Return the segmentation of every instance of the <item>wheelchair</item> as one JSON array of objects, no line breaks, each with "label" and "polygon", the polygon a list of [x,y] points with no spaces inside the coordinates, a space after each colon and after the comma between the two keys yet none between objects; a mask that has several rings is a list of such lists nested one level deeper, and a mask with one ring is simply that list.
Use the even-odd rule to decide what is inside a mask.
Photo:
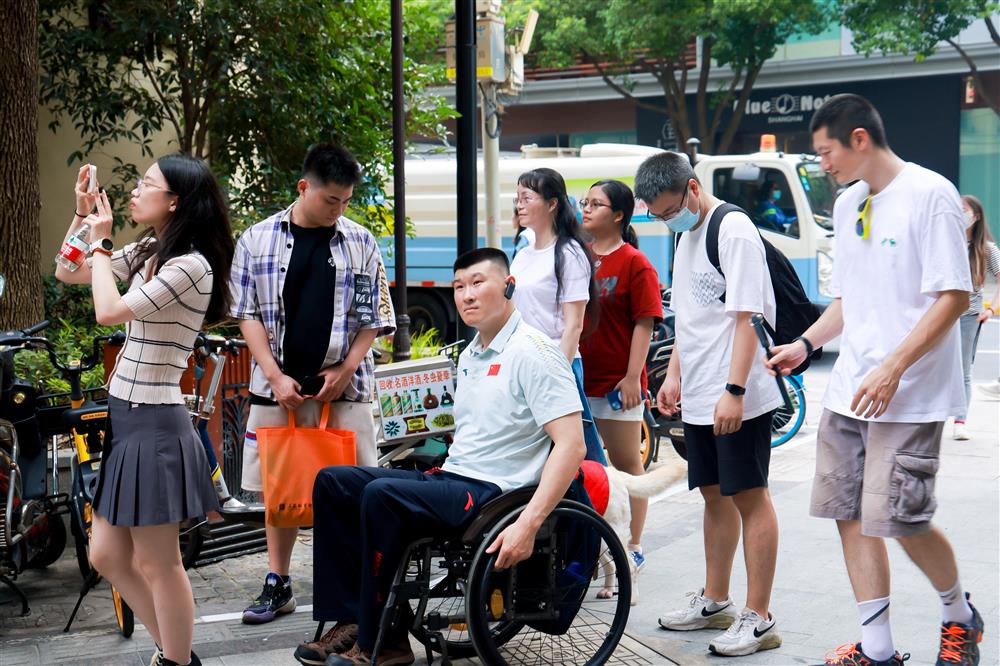
[{"label": "wheelchair", "polygon": [[[486,504],[463,534],[421,538],[408,545],[387,596],[372,660],[377,665],[379,650],[389,636],[407,631],[425,647],[429,665],[438,653],[444,666],[452,659],[477,657],[489,665],[563,664],[576,666],[608,663],[622,638],[628,619],[631,597],[630,561],[617,534],[589,504],[589,500],[577,501],[572,497],[587,497],[580,483],[575,481],[565,499],[561,500],[537,532],[532,556],[503,572],[493,569],[497,554],[485,552],[499,533],[516,520],[536,490],[535,486],[508,491]],[[612,592],[610,599],[597,599],[597,591],[606,588]],[[317,638],[324,628],[320,623]]]}]

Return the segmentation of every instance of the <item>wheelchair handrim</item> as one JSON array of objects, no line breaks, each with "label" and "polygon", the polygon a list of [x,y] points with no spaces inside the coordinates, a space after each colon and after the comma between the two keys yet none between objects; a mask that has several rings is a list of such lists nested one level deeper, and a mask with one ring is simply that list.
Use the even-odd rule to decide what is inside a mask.
[{"label": "wheelchair handrim", "polygon": [[[628,620],[631,597],[631,579],[628,558],[620,539],[600,516],[589,507],[574,501],[563,500],[552,512],[547,520],[563,517],[589,520],[592,528],[596,530],[602,542],[606,544],[616,570],[614,575],[617,582],[616,611],[610,622],[600,621],[606,625],[603,643],[585,664],[603,664],[611,657],[621,640]],[[470,566],[469,581],[478,580],[478,584],[469,584],[466,594],[466,607],[470,636],[478,654],[486,663],[501,665],[508,664],[498,649],[504,646],[488,642],[486,637],[480,630],[477,610],[489,596],[489,576],[477,573],[492,571],[497,554],[486,554],[486,549],[501,531],[516,520],[521,511],[516,511],[506,516],[490,529],[478,548]],[[569,629],[575,624],[577,616],[585,610],[581,604]],[[590,616],[597,617],[591,609],[585,609]],[[584,594],[588,596],[592,588],[588,587]]]}]

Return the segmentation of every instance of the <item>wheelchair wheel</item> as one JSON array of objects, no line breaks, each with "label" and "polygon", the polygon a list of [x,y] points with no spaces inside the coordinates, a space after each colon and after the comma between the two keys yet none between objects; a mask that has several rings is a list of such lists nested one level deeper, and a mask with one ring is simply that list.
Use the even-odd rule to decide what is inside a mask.
[{"label": "wheelchair wheel", "polygon": [[[629,614],[632,588],[629,560],[619,537],[593,510],[578,503],[564,500],[552,512],[538,532],[533,555],[510,570],[494,571],[496,553],[486,554],[486,549],[500,532],[515,521],[521,511],[515,511],[502,519],[487,534],[479,546],[470,568],[466,599],[469,634],[478,655],[486,664],[558,664],[573,665],[606,663],[615,651],[623,635]],[[522,626],[515,635],[498,637],[497,627],[505,623]],[[597,591],[608,586],[612,593],[611,599],[596,599]]]},{"label": "wheelchair wheel", "polygon": [[[447,577],[432,583],[425,613],[438,613],[443,616],[454,616],[463,615],[465,610],[465,581]],[[477,654],[469,633],[468,622],[460,623],[453,623],[440,630],[442,638],[445,643],[449,659],[456,658],[475,658]],[[410,633],[422,644],[426,646],[432,643],[430,632],[421,624],[414,628],[412,624],[413,616],[417,611],[419,600],[411,600],[408,614],[404,620],[410,625]],[[514,622],[500,623],[492,627],[493,640],[501,644],[520,631],[522,625]]]}]

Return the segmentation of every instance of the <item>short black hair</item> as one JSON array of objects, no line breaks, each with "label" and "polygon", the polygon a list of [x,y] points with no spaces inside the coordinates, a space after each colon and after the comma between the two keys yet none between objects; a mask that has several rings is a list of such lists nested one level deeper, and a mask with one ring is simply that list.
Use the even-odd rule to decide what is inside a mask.
[{"label": "short black hair", "polygon": [[855,129],[865,129],[874,144],[881,148],[888,148],[884,126],[881,116],[870,101],[859,95],[846,93],[835,95],[822,104],[813,115],[809,126],[811,134],[825,127],[829,136],[837,140],[844,146],[849,147],[851,134]]},{"label": "short black hair", "polygon": [[653,155],[642,162],[637,171],[634,181],[635,196],[648,204],[654,201],[664,192],[668,191],[675,194],[681,193],[686,187],[689,180],[693,179],[700,183],[687,156],[674,152],[667,151]]},{"label": "short black hair", "polygon": [[484,261],[491,262],[500,268],[504,276],[509,275],[510,264],[506,253],[499,249],[488,247],[474,249],[459,256],[454,263],[453,268],[453,273],[465,269]]},{"label": "short black hair", "polygon": [[345,187],[350,186],[355,187],[361,182],[362,176],[361,166],[351,152],[341,146],[330,143],[316,144],[309,150],[303,164],[301,177],[317,181],[322,185],[326,185],[332,182]]}]

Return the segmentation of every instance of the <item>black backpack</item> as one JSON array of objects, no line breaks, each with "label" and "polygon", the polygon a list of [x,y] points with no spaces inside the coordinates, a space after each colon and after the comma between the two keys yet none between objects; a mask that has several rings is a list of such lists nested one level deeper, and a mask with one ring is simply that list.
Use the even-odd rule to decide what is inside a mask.
[{"label": "black backpack", "polygon": [[[764,325],[767,332],[776,345],[788,344],[801,335],[820,317],[820,311],[809,299],[792,265],[785,255],[761,235],[765,251],[767,265],[775,294],[776,310],[776,320],[774,328],[765,320]],[[723,203],[717,207],[708,221],[706,232],[706,251],[710,262],[721,276],[726,277],[720,265],[718,241],[720,226],[725,215],[732,212],[741,212],[749,216],[741,207],[728,203]],[[811,360],[821,358],[823,348],[819,348],[790,374],[801,374],[809,367]],[[725,291],[718,299],[725,304]]]}]

